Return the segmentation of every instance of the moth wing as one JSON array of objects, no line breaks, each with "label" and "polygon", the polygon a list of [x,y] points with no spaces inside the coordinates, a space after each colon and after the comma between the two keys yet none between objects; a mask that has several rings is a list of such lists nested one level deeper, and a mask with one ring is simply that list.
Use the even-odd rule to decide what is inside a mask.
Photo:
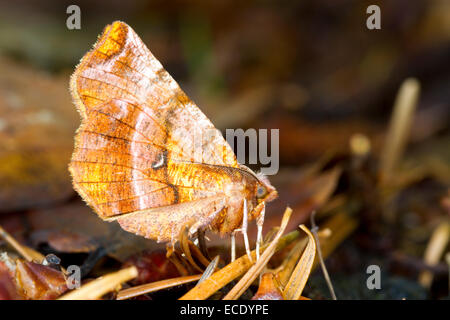
[{"label": "moth wing", "polygon": [[201,163],[225,166],[237,168],[238,164],[233,151],[221,134],[195,104],[188,97],[148,49],[133,29],[123,22],[118,21],[106,27],[93,49],[84,56],[73,75],[71,79],[71,91],[82,118],[88,118],[90,111],[112,99],[121,99],[134,102],[136,107],[143,113],[151,114],[158,126],[165,129],[168,134],[166,145],[176,153],[184,155],[184,160],[194,163]]},{"label": "moth wing", "polygon": [[156,125],[152,117],[139,111],[133,103],[115,99],[91,110],[88,117],[84,120],[76,135],[74,152],[69,167],[75,188],[79,193],[95,210],[102,218],[106,218],[151,208],[169,206],[185,202],[189,202],[222,194],[222,184],[232,182],[226,172],[205,165],[187,162],[183,160],[184,155],[175,153],[172,147],[166,145],[167,135],[164,129]]},{"label": "moth wing", "polygon": [[173,243],[178,237],[180,230],[185,226],[190,226],[195,231],[200,227],[210,224],[219,213],[226,205],[226,198],[221,195],[211,197],[159,208],[155,208],[124,215],[117,218],[118,222],[123,229],[132,233],[160,241],[170,241]]},{"label": "moth wing", "polygon": [[186,220],[184,214],[200,221],[210,221],[215,213],[215,209],[226,185],[233,182],[231,171],[239,167],[233,152],[220,133],[200,110],[185,94],[129,26],[119,21],[107,26],[92,50],[85,55],[71,78],[71,92],[83,120],[75,139],[75,148],[69,168],[73,178],[74,187],[88,204],[104,219],[118,219],[125,229],[155,239],[168,240]]}]

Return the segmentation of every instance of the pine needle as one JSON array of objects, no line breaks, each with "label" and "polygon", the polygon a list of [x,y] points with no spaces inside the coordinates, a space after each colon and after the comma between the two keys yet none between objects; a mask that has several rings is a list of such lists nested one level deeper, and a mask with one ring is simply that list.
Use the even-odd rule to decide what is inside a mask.
[{"label": "pine needle", "polygon": [[211,262],[207,267],[204,272],[197,285],[201,283],[211,276],[217,267],[219,260],[220,256],[218,254]]},{"label": "pine needle", "polygon": [[151,283],[141,285],[119,291],[116,298],[118,300],[124,300],[132,298],[141,295],[153,292],[192,282],[200,279],[202,275],[196,275],[186,276],[169,279],[158,281]]},{"label": "pine needle", "polygon": [[[182,300],[202,300],[206,299],[219,290],[227,284],[245,273],[252,265],[246,253],[244,255],[234,261],[211,275],[208,279],[196,286],[179,299]],[[280,250],[282,249],[294,241],[301,234],[296,230],[280,238],[275,250]],[[255,249],[250,253],[254,262],[256,259],[256,252]],[[260,250],[264,250],[268,246],[263,246]]]},{"label": "pine needle", "polygon": [[317,247],[317,251],[323,274],[327,283],[329,290],[333,300],[337,300],[332,283],[330,278],[324,261],[322,255],[319,237],[318,234],[318,228],[316,224],[315,225],[315,220],[314,218],[316,213],[314,210],[311,215],[311,230],[314,236],[314,238],[316,242]]},{"label": "pine needle", "polygon": [[238,299],[258,276],[261,272],[264,267],[276,251],[276,246],[284,231],[286,227],[292,212],[291,208],[287,208],[283,216],[280,228],[277,233],[275,237],[268,247],[264,251],[260,258],[241,279],[230,291],[224,298],[223,300],[234,300]]},{"label": "pine needle", "polygon": [[[323,224],[322,228],[331,230],[330,236],[326,238],[321,241],[321,251],[323,259],[325,259],[334,251],[336,247],[344,241],[357,227],[358,223],[355,219],[351,217],[346,213],[342,212],[338,212],[330,218]],[[314,270],[320,262],[319,262],[317,258],[314,262],[313,269]]]},{"label": "pine needle", "polygon": [[30,262],[34,262],[41,263],[45,260],[45,256],[38,252],[33,249],[21,244],[4,229],[0,226],[0,237],[1,237],[9,244],[25,259]]},{"label": "pine needle", "polygon": [[[424,257],[424,261],[427,265],[432,266],[438,264],[446,248],[449,241],[450,235],[450,224],[446,221],[444,221],[435,229],[428,243],[425,253]],[[426,288],[428,288],[431,286],[433,279],[433,273],[425,269],[419,276],[419,283]]]},{"label": "pine needle", "polygon": [[134,278],[138,275],[138,270],[134,265],[116,272],[114,272],[98,278],[84,285],[78,289],[76,289],[63,296],[58,299],[60,300],[95,300],[101,298],[105,294],[117,288],[121,284]]},{"label": "pine needle", "polygon": [[393,171],[402,155],[407,142],[416,107],[420,90],[420,85],[417,79],[411,78],[407,78],[402,84],[398,92],[395,102],[391,118],[389,130],[385,140],[385,146],[382,155],[383,156],[381,166],[382,182],[386,182],[391,178]]}]

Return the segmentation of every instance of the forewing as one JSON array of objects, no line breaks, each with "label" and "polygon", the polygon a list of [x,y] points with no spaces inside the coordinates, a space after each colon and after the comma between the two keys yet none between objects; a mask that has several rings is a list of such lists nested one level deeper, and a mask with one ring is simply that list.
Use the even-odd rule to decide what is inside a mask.
[{"label": "forewing", "polygon": [[238,164],[235,155],[221,134],[195,104],[191,101],[148,49],[134,31],[126,24],[122,22],[116,22],[106,27],[92,51],[86,54],[71,79],[71,91],[80,112],[83,118],[88,118],[90,111],[112,99],[122,99],[135,102],[135,107],[144,113],[151,114],[157,125],[165,129],[168,134],[165,142],[167,148],[183,156],[183,160],[194,163],[201,163],[219,165],[237,168]]},{"label": "forewing", "polygon": [[124,229],[147,237],[164,241],[173,240],[173,235],[178,233],[182,225],[191,220],[200,225],[208,224],[217,213],[217,207],[225,206],[225,196],[223,191],[236,179],[232,173],[239,166],[232,150],[220,133],[200,110],[185,94],[129,26],[120,21],[106,27],[92,51],[85,55],[71,79],[71,91],[82,118],[82,124],[77,133],[75,149],[70,166],[74,187],[103,219],[117,219]]},{"label": "forewing", "polygon": [[75,188],[102,218],[106,218],[151,208],[164,207],[211,197],[222,194],[223,185],[232,182],[227,174],[213,167],[178,160],[184,156],[175,153],[165,145],[167,134],[164,129],[154,124],[152,117],[146,113],[138,112],[132,103],[116,99],[92,109],[77,132],[75,148],[69,169],[72,175]]}]

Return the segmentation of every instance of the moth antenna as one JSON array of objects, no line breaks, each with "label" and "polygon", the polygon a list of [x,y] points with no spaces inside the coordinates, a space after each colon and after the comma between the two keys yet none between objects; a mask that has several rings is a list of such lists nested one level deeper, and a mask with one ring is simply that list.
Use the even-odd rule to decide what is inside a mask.
[{"label": "moth antenna", "polygon": [[262,231],[264,222],[265,212],[265,204],[263,201],[263,207],[259,216],[258,217],[256,222],[257,226],[257,232],[256,251],[256,260],[258,261],[260,257],[260,247],[262,243]]}]

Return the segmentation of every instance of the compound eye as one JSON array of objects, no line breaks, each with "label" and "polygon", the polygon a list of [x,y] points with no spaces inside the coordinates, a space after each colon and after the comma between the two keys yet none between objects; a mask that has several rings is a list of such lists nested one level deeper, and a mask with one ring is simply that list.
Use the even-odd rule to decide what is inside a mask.
[{"label": "compound eye", "polygon": [[258,186],[256,195],[257,195],[258,198],[262,198],[266,193],[266,189],[262,186]]}]

